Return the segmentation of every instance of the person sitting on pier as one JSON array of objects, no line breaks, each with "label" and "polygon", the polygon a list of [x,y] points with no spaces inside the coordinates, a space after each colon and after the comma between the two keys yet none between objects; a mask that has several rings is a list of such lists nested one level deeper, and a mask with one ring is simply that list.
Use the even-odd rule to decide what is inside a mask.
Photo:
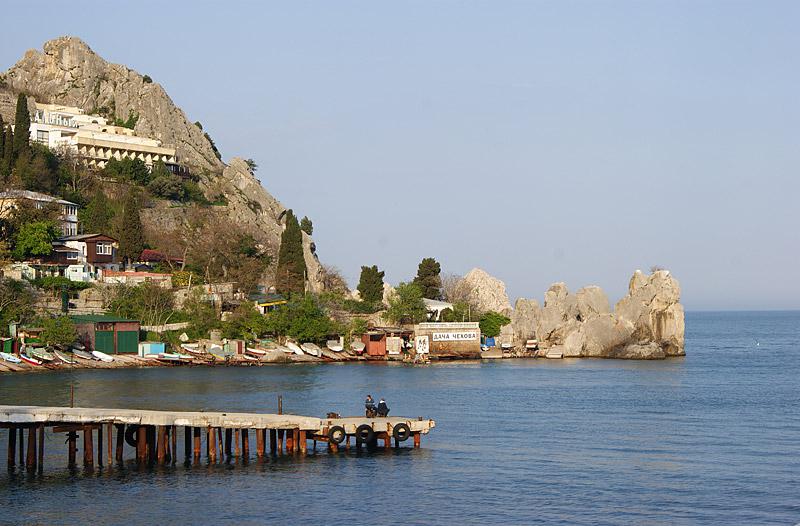
[{"label": "person sitting on pier", "polygon": [[389,409],[384,399],[382,398],[381,398],[378,404],[377,409],[377,415],[380,417],[387,417],[389,413]]},{"label": "person sitting on pier", "polygon": [[375,403],[373,398],[368,394],[365,401],[366,417],[374,417],[376,412]]}]

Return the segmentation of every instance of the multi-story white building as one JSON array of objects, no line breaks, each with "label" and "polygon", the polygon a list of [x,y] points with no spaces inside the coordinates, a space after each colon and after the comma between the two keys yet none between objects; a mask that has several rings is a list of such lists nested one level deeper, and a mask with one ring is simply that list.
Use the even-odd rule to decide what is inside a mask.
[{"label": "multi-story white building", "polygon": [[50,104],[37,103],[31,120],[30,131],[30,140],[47,145],[50,149],[68,148],[89,166],[103,169],[110,159],[140,159],[150,168],[156,161],[163,161],[173,172],[180,172],[175,148],[163,147],[160,140],[136,136],[133,130],[108,123],[107,119],[98,115],[85,114],[80,108]]},{"label": "multi-story white building", "polygon": [[27,201],[37,208],[41,209],[47,206],[55,206],[59,207],[60,213],[59,215],[60,225],[63,236],[74,236],[78,234],[78,205],[74,203],[41,193],[23,190],[12,189],[6,191],[0,192],[0,217],[5,217],[11,214],[19,205],[20,201]]}]

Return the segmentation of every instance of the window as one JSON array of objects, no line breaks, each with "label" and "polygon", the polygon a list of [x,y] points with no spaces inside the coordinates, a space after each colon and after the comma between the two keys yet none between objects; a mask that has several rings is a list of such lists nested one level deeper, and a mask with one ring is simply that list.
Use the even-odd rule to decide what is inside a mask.
[{"label": "window", "polygon": [[98,242],[96,246],[96,253],[99,255],[112,255],[112,245],[109,243],[104,243]]},{"label": "window", "polygon": [[69,260],[77,260],[78,258],[78,252],[67,252],[66,259]]},{"label": "window", "polygon": [[36,135],[36,141],[42,143],[49,143],[49,131],[37,130]]}]

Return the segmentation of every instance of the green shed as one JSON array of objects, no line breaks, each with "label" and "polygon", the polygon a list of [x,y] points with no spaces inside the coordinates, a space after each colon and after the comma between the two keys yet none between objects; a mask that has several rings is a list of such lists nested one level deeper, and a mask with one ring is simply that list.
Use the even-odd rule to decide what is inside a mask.
[{"label": "green shed", "polygon": [[81,340],[90,350],[97,350],[109,354],[138,353],[138,342],[140,326],[139,321],[120,318],[108,315],[75,315],[71,317]]}]

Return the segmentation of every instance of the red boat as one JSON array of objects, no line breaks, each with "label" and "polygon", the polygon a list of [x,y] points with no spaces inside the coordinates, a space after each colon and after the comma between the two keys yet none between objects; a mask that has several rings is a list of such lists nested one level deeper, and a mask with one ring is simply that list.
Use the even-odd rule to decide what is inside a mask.
[{"label": "red boat", "polygon": [[31,364],[32,365],[41,366],[43,362],[35,358],[27,356],[26,354],[20,354],[20,359],[27,363]]}]

